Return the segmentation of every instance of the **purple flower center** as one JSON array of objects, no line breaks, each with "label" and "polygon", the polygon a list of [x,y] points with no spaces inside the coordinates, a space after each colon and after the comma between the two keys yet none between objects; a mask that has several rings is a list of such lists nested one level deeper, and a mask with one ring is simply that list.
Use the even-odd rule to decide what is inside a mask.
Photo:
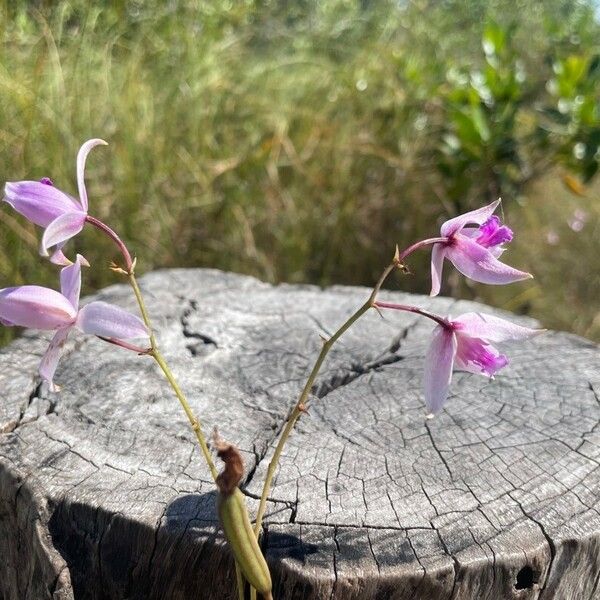
[{"label": "purple flower center", "polygon": [[491,377],[499,370],[508,364],[508,358],[502,354],[496,354],[490,350],[490,346],[486,344],[483,340],[463,335],[459,337],[459,341],[457,351],[457,358],[466,364],[475,365],[484,373]]},{"label": "purple flower center", "polygon": [[506,242],[510,242],[513,238],[513,232],[509,227],[502,225],[499,217],[494,215],[479,227],[479,234],[475,241],[480,245],[487,248],[500,245]]},{"label": "purple flower center", "polygon": [[53,183],[51,179],[47,177],[43,177],[39,182],[45,185],[53,186]]}]

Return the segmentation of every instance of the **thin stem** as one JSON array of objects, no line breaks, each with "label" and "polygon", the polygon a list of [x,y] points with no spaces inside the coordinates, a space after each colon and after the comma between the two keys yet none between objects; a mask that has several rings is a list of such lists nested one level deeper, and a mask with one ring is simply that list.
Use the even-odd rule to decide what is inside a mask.
[{"label": "thin stem", "polygon": [[438,243],[443,243],[448,242],[448,237],[438,237],[436,238],[431,238],[420,241],[413,244],[407,248],[401,253],[399,253],[396,260],[400,262],[400,263],[411,254],[417,250],[427,246],[432,245]]},{"label": "thin stem", "polygon": [[149,336],[152,350],[157,347],[157,343],[146,306],[134,272],[128,274],[128,280],[133,290],[144,322],[149,332]]},{"label": "thin stem", "polygon": [[381,287],[391,272],[397,268],[398,264],[395,260],[385,269],[366,302],[354,313],[350,316],[330,338],[325,341],[295,406],[282,432],[269,465],[264,483],[254,528],[257,538],[260,532],[265,511],[267,498],[276,469],[284,447],[297,421],[303,412],[306,412],[309,401],[309,395],[323,363],[331,348],[340,337],[362,316],[372,307],[376,305],[376,297]]},{"label": "thin stem", "polygon": [[255,535],[259,536],[266,507],[266,501],[271,486],[275,471],[279,462],[284,446],[301,414],[306,411],[310,392],[322,365],[330,349],[341,336],[361,317],[372,307],[377,307],[376,298],[383,284],[391,272],[396,268],[402,268],[404,259],[417,250],[434,244],[448,242],[448,237],[438,237],[420,241],[410,246],[400,253],[396,254],[392,263],[386,267],[367,300],[354,314],[350,316],[330,338],[325,341],[305,385],[291,414],[283,430],[274,452],[273,456],[269,464],[261,496],[254,529]]},{"label": "thin stem", "polygon": [[211,475],[216,482],[218,474],[205,438],[202,429],[200,421],[196,418],[194,414],[163,356],[162,356],[157,348],[154,348],[150,354],[153,357],[160,367],[171,386],[181,404],[199,443],[206,462],[211,472]]},{"label": "thin stem", "polygon": [[[212,476],[215,482],[218,474],[199,420],[194,414],[184,394],[178,384],[170,368],[158,348],[156,337],[153,330],[145,303],[134,272],[135,264],[127,248],[115,231],[101,221],[88,215],[85,220],[104,233],[116,244],[124,258],[126,267],[125,271],[117,269],[126,274],[135,296],[144,322],[148,330],[150,342],[150,349],[142,349],[143,353],[153,357],[158,364],[181,404],[194,432]],[[112,339],[106,338],[110,343],[115,343]],[[122,343],[117,344],[126,347]]]},{"label": "thin stem", "polygon": [[116,244],[124,258],[126,267],[126,271],[128,274],[132,272],[134,267],[134,263],[127,248],[116,232],[107,225],[98,219],[89,215],[86,216],[86,221],[100,230],[104,233]]},{"label": "thin stem", "polygon": [[178,384],[170,368],[158,348],[157,343],[141,291],[134,273],[130,272],[128,277],[138,303],[142,316],[144,322],[149,332],[151,347],[149,354],[157,362],[181,404],[199,443],[206,462],[211,472],[213,479],[216,480],[218,473],[213,460],[199,420],[194,414],[186,398]]},{"label": "thin stem", "polygon": [[452,324],[446,319],[440,316],[420,308],[413,306],[377,301],[373,306],[380,308],[387,308],[409,312],[421,315],[434,321],[443,327],[448,329],[452,329]]}]

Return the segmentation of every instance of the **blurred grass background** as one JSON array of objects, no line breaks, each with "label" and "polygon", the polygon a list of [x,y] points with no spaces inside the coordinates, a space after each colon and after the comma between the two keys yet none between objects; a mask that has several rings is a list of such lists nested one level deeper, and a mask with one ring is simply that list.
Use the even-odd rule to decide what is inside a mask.
[{"label": "blurred grass background", "polygon": [[[75,195],[75,155],[82,141],[102,136],[111,146],[94,150],[88,162],[87,176],[91,213],[117,229],[138,256],[139,272],[169,266],[208,266],[251,274],[268,281],[358,284],[372,285],[395,248],[435,234],[444,219],[502,196],[504,216],[517,235],[504,260],[535,274],[536,280],[503,287],[472,285],[453,275],[442,290],[537,317],[548,327],[566,329],[600,341],[600,188],[596,176],[600,154],[600,24],[593,0],[428,0],[402,1],[296,0],[96,2],[81,1],[23,2],[3,0],[0,4],[0,181],[50,177],[58,187]],[[40,232],[3,204],[0,214],[0,287],[30,283],[57,286],[57,269],[36,256]],[[96,267],[85,272],[87,292],[116,281],[106,266],[115,252],[95,231],[87,230],[73,243]],[[410,262],[415,274],[399,282],[405,290],[429,292],[428,256],[424,254]],[[12,331],[2,328],[5,343]]]}]

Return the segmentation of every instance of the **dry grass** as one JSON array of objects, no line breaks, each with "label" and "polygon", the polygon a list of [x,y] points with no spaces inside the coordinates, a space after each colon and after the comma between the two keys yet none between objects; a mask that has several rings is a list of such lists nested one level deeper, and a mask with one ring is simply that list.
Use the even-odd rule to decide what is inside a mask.
[{"label": "dry grass", "polygon": [[[88,172],[91,213],[115,226],[139,257],[141,271],[163,266],[209,266],[252,274],[270,281],[370,284],[395,247],[432,233],[453,208],[435,193],[438,179],[428,158],[437,140],[436,124],[422,122],[423,106],[436,113],[436,94],[450,60],[468,62],[479,53],[483,17],[505,15],[507,2],[418,3],[401,10],[398,2],[380,3],[368,10],[346,0],[295,4],[257,2],[240,3],[150,2],[114,2],[111,9],[76,1],[32,5],[6,2],[0,7],[0,110],[0,181],[50,176],[58,187],[74,193],[74,158],[82,140],[102,136],[111,146],[93,151]],[[551,171],[520,200],[506,198],[507,217],[518,234],[510,256],[513,263],[538,275],[534,284],[516,284],[505,289],[461,288],[464,294],[539,317],[546,324],[600,339],[598,251],[600,204],[597,188],[584,199],[575,198],[560,183],[559,173]],[[1,213],[0,287],[33,282],[56,286],[56,270],[35,255],[40,232],[4,208]],[[535,2],[520,15],[525,62],[542,67],[550,43],[541,26],[548,12],[570,3],[557,0],[544,10]],[[87,292],[115,281],[106,266],[115,253],[94,231],[86,231],[75,243],[96,267],[86,272]],[[427,291],[428,263],[423,255],[414,264],[417,274],[406,283],[412,291]],[[567,224],[577,207],[587,214],[583,230],[576,233]],[[550,230],[558,236],[555,246],[547,242]]]}]

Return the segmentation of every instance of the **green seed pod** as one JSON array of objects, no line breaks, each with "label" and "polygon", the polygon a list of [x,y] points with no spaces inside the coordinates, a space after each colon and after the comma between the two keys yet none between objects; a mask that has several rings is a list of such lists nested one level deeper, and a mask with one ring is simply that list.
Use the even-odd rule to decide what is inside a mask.
[{"label": "green seed pod", "polygon": [[231,494],[219,493],[217,504],[218,512],[225,534],[239,567],[247,581],[267,600],[272,600],[272,584],[269,569],[255,536],[248,514],[244,497],[237,486]]}]

